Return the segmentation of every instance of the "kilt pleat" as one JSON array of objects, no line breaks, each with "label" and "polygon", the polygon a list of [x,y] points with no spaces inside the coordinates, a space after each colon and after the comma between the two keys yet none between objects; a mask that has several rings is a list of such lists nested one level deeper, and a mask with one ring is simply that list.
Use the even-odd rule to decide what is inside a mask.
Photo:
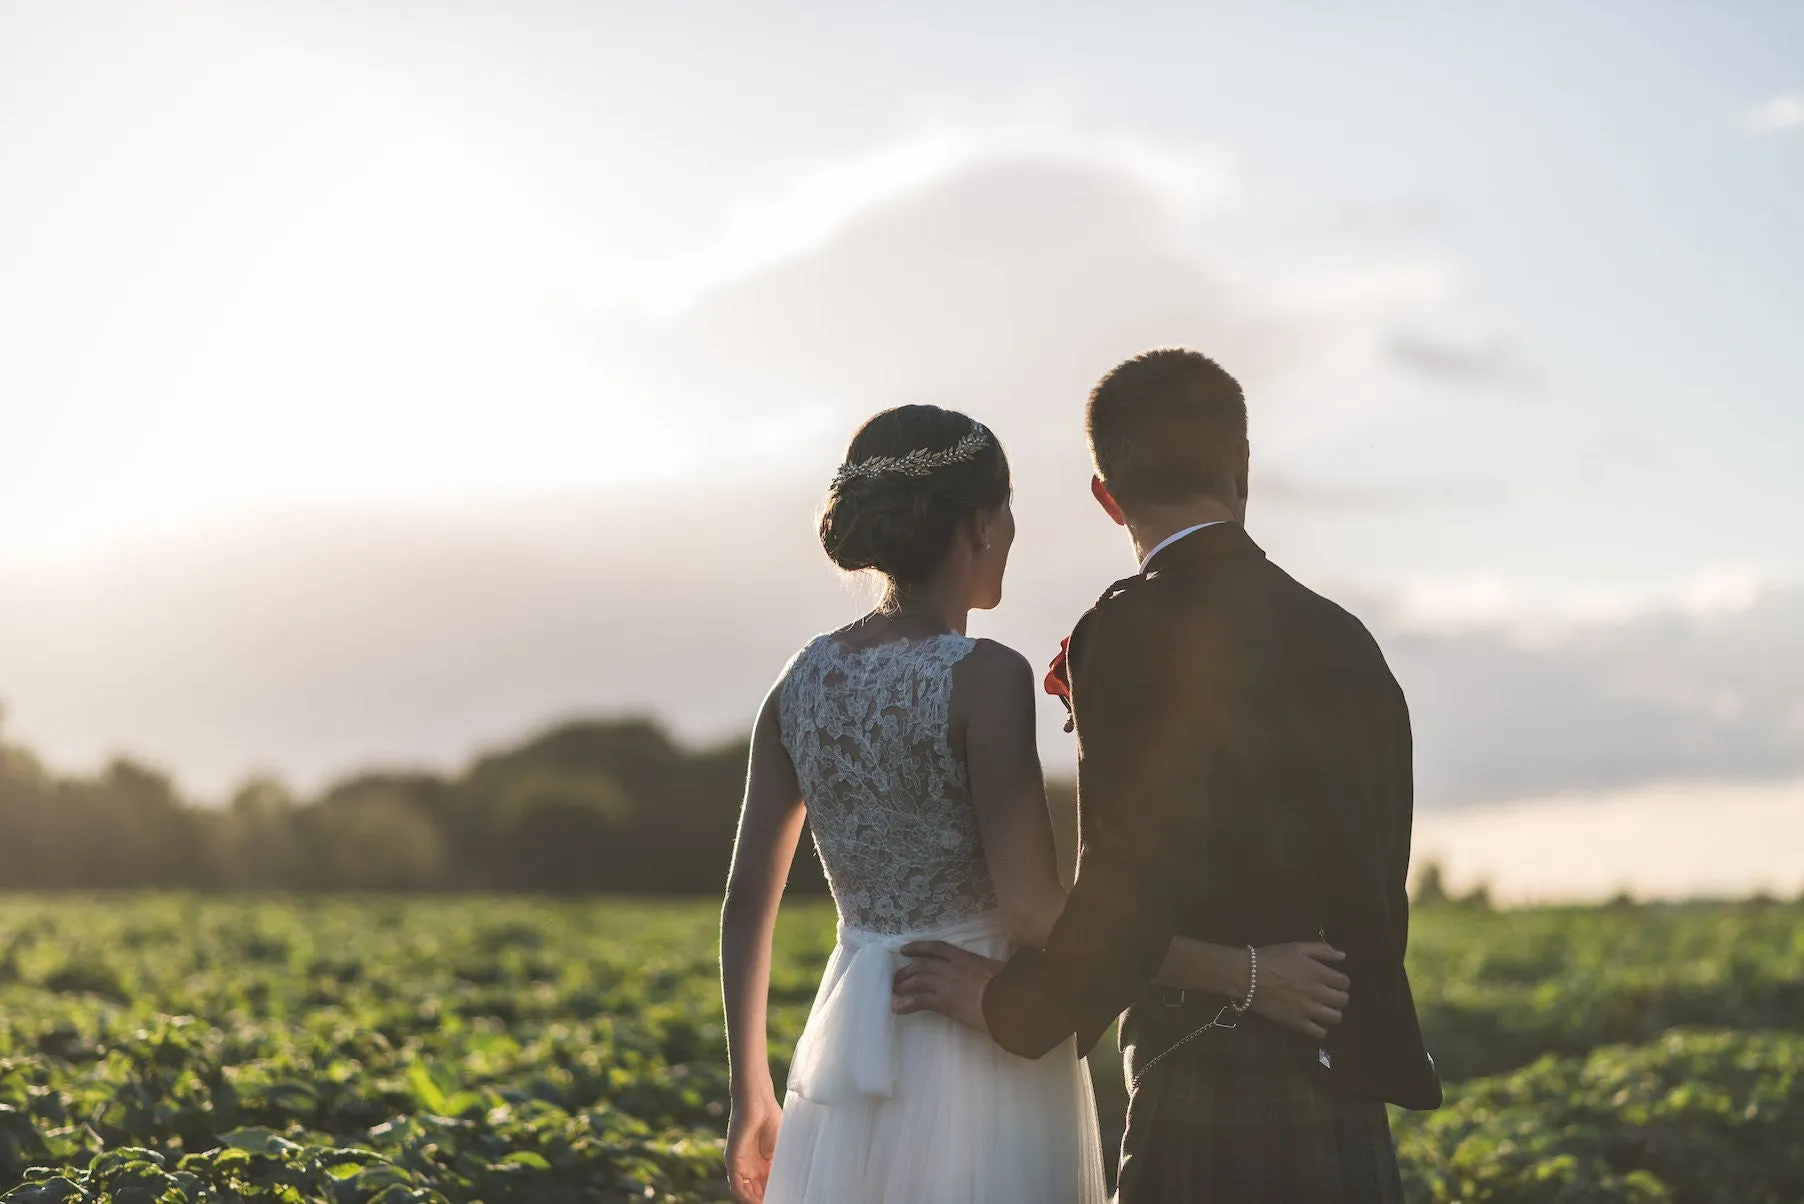
[{"label": "kilt pleat", "polygon": [[[1249,1015],[1231,1029],[1208,1032],[1149,1067],[1130,1100],[1119,1175],[1119,1204],[1402,1204],[1402,1187],[1384,1103],[1337,1098],[1322,1090],[1290,1051],[1280,1029]],[[1136,1007],[1123,1022],[1124,1071],[1130,1081],[1160,1053],[1209,1018],[1194,1008],[1168,1009]]]}]

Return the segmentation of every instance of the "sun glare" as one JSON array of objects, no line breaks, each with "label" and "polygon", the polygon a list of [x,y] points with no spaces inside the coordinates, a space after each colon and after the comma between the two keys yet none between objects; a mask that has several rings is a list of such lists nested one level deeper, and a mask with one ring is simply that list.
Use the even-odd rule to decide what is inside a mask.
[{"label": "sun glare", "polygon": [[[558,312],[603,265],[587,259],[583,234],[565,227],[535,185],[428,115],[372,104],[360,136],[341,122],[301,123],[279,145],[221,178],[192,217],[171,227],[153,252],[113,269],[38,455],[13,484],[0,539],[45,548],[65,548],[142,526],[184,523],[249,507],[358,499],[413,498],[496,489],[607,485],[611,478],[667,468],[657,449],[674,442],[652,406],[636,405]],[[72,465],[89,467],[75,486]]]}]

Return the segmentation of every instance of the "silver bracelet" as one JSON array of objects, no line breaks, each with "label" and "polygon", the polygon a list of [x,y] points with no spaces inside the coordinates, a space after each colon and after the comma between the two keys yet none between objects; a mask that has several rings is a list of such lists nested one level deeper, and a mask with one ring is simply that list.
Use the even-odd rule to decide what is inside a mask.
[{"label": "silver bracelet", "polygon": [[1236,1014],[1244,1014],[1252,1008],[1257,986],[1257,952],[1255,946],[1248,944],[1247,949],[1249,956],[1249,984],[1244,1001],[1238,1002],[1229,1001]]}]

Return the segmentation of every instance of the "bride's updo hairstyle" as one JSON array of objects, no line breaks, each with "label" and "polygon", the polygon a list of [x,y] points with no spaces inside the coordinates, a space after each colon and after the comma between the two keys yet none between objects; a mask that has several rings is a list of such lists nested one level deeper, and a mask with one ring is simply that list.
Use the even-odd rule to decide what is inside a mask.
[{"label": "bride's updo hairstyle", "polygon": [[961,413],[929,405],[909,405],[881,412],[865,423],[853,438],[831,487],[818,529],[822,545],[830,559],[845,571],[875,570],[889,579],[888,599],[926,580],[944,560],[960,527],[979,511],[1003,506],[1011,492],[1009,465],[1000,444],[988,428]]}]

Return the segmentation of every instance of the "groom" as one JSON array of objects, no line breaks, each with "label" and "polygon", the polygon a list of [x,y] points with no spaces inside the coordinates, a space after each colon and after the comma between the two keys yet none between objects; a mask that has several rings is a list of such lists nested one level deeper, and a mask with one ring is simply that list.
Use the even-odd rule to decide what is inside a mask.
[{"label": "groom", "polygon": [[[1077,736],[1081,844],[1077,882],[1044,950],[1022,950],[1004,965],[942,944],[911,946],[910,1001],[984,1029],[1009,1052],[1038,1058],[1074,1034],[1087,1050],[1117,1017],[1130,1093],[1119,1175],[1121,1204],[1361,1204],[1402,1200],[1385,1104],[1436,1108],[1442,1091],[1422,1041],[1404,965],[1412,794],[1411,732],[1404,696],[1361,622],[1275,567],[1245,531],[1249,454],[1245,400],[1237,381],[1201,353],[1151,350],[1114,368],[1092,391],[1086,413],[1097,501],[1132,537],[1142,572],[1113,586],[1078,625],[1069,645],[1070,700]],[[1342,1021],[1318,1041],[1271,1024],[1234,999],[1163,992],[1149,985],[1174,934],[1248,948],[1319,937],[1344,951],[1352,985]],[[1249,995],[1258,993],[1256,964],[1248,964]]]}]

